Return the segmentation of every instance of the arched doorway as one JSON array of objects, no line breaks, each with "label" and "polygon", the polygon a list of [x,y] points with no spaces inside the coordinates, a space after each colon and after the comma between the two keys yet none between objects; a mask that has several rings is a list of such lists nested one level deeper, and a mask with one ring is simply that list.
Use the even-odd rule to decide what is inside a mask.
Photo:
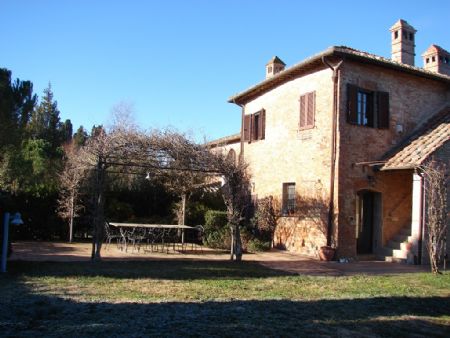
[{"label": "arched doorway", "polygon": [[356,231],[357,243],[357,254],[375,254],[380,253],[382,246],[382,218],[381,197],[381,193],[369,190],[363,190],[357,193],[357,227]]}]

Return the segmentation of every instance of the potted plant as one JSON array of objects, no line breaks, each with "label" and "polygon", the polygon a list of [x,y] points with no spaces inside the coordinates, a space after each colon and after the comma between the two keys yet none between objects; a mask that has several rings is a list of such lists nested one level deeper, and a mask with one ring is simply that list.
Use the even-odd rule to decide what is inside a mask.
[{"label": "potted plant", "polygon": [[320,246],[319,253],[320,260],[325,261],[329,261],[333,260],[335,253],[336,249],[335,248],[331,246],[326,245],[321,247]]}]

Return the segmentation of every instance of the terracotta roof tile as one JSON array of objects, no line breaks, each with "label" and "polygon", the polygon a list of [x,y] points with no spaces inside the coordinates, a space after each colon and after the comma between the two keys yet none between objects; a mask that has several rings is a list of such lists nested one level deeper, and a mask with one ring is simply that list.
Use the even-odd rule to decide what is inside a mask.
[{"label": "terracotta roof tile", "polygon": [[450,140],[450,107],[448,107],[433,116],[420,127],[407,139],[398,147],[391,152],[385,155],[384,159],[388,160],[380,170],[410,169],[415,168],[421,165],[428,157],[445,143]]}]

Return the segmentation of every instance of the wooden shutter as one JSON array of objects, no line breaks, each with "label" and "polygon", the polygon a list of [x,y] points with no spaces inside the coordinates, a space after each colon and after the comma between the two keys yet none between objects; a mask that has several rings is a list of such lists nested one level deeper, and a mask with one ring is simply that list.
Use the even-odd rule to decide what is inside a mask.
[{"label": "wooden shutter", "polygon": [[255,135],[255,114],[251,114],[250,121],[250,138],[249,142],[250,142],[257,139],[257,135]]},{"label": "wooden shutter", "polygon": [[310,128],[314,127],[315,105],[315,92],[311,92],[301,96],[299,102],[300,100],[300,114],[299,129],[303,129]]},{"label": "wooden shutter", "polygon": [[367,126],[371,127],[375,127],[374,123],[374,114],[376,113],[374,107],[374,101],[375,103],[374,97],[374,93],[372,92],[367,92],[367,94],[366,99],[367,97],[366,108]]},{"label": "wooden shutter", "polygon": [[287,183],[283,183],[282,186],[282,212],[283,214],[287,213],[288,195],[288,187]]},{"label": "wooden shutter", "polygon": [[307,108],[306,101],[306,95],[302,95],[301,97],[300,95],[300,114],[299,129],[304,129],[306,125],[306,106]]},{"label": "wooden shutter", "polygon": [[310,92],[312,93],[307,94],[307,109],[306,126],[309,127],[314,127],[314,123],[315,105],[315,92]]},{"label": "wooden shutter", "polygon": [[259,126],[260,138],[258,139],[265,139],[265,131],[266,113],[264,109],[262,109],[260,113],[260,128]]},{"label": "wooden shutter", "polygon": [[389,93],[387,92],[378,92],[377,95],[377,105],[378,109],[377,113],[378,113],[377,117],[378,123],[377,127],[381,129],[388,129],[389,127]]},{"label": "wooden shutter", "polygon": [[250,141],[251,127],[250,129],[251,120],[251,116],[249,115],[244,115],[243,132],[243,140],[246,141]]},{"label": "wooden shutter", "polygon": [[354,124],[357,124],[357,99],[358,87],[351,84],[347,84],[347,105],[348,103],[347,112],[347,122]]}]

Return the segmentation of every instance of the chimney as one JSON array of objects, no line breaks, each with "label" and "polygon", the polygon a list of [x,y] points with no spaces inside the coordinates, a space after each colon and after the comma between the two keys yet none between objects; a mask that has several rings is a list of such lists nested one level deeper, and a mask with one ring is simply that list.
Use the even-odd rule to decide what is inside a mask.
[{"label": "chimney", "polygon": [[415,48],[415,36],[416,30],[404,20],[400,19],[390,28],[391,34],[391,45],[392,49],[391,56],[392,60],[398,62],[413,66],[414,66]]},{"label": "chimney", "polygon": [[284,70],[285,68],[285,63],[280,59],[276,56],[274,56],[266,65],[266,79],[273,77],[276,74]]},{"label": "chimney", "polygon": [[422,54],[424,66],[424,69],[430,71],[450,76],[450,53],[444,49],[439,46],[433,44]]}]

